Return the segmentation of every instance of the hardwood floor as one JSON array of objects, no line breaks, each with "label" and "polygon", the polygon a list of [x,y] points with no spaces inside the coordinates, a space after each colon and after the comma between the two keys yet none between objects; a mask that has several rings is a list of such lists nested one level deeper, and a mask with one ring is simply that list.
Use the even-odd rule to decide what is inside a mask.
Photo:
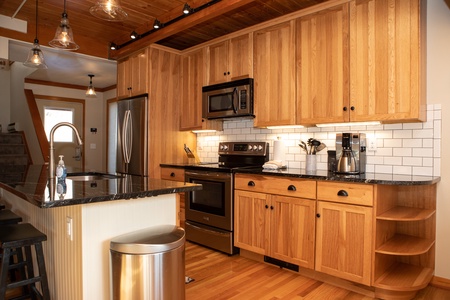
[{"label": "hardwood floor", "polygon": [[[186,275],[192,277],[194,281],[186,285],[186,300],[231,299],[259,300],[298,299],[348,299],[352,300],[375,299],[369,297],[302,276],[290,271],[272,265],[259,262],[242,257],[238,255],[231,256],[188,242],[186,242]],[[418,294],[414,299],[439,300],[450,299],[450,291],[429,286]]]}]

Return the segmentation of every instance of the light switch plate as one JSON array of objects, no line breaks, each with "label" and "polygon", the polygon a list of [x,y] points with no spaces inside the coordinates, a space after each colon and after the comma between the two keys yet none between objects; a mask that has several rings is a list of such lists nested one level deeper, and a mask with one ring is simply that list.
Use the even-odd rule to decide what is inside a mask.
[{"label": "light switch plate", "polygon": [[377,143],[376,138],[372,137],[367,140],[367,150],[370,151],[377,151]]}]

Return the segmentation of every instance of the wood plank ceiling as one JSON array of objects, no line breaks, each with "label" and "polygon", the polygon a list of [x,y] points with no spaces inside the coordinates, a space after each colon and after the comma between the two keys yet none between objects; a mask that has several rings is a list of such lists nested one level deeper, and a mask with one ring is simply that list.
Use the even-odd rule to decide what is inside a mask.
[{"label": "wood plank ceiling", "polygon": [[[210,0],[121,0],[121,7],[129,14],[126,20],[119,22],[110,22],[96,18],[89,13],[89,9],[95,4],[97,0],[66,0],[66,9],[71,26],[73,30],[75,42],[81,47],[77,52],[104,58],[122,56],[146,44],[154,42],[175,49],[182,50],[229,33],[314,5],[328,0],[229,0],[215,1],[207,9],[197,12],[152,33],[148,36],[119,49],[116,54],[111,54],[108,47],[111,42],[122,45],[130,40],[129,35],[133,30],[140,34],[150,31],[156,17],[163,25],[182,15],[183,6],[187,2],[192,8],[196,9],[212,1]],[[25,0],[23,6],[19,9],[21,1],[0,0],[0,15],[11,17],[17,12],[15,18],[28,22],[27,33],[23,33],[0,27],[0,36],[32,43],[35,37],[35,0]],[[38,18],[38,37],[41,45],[46,45],[52,40],[63,11],[64,0],[38,0],[39,5]]]}]

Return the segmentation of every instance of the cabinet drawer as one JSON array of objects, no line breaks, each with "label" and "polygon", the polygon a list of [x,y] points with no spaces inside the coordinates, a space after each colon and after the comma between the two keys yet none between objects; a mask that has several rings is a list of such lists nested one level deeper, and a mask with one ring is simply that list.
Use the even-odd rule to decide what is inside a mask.
[{"label": "cabinet drawer", "polygon": [[235,189],[258,192],[269,194],[283,195],[286,196],[316,199],[316,181],[310,180],[292,178],[260,175],[242,174],[236,174],[235,179]]},{"label": "cabinet drawer", "polygon": [[170,168],[162,167],[161,170],[161,179],[184,182],[185,180],[185,170],[180,168]]},{"label": "cabinet drawer", "polygon": [[369,206],[373,206],[373,185],[365,184],[352,184],[337,182],[323,182],[319,181],[317,187],[317,200],[325,200],[343,203],[354,204]]}]

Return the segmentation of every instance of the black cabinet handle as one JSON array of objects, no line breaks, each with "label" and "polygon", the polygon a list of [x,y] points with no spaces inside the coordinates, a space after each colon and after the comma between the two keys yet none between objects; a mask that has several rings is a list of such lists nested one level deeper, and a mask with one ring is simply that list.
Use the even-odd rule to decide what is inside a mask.
[{"label": "black cabinet handle", "polygon": [[296,191],[296,187],[293,185],[289,185],[288,190],[291,191]]},{"label": "black cabinet handle", "polygon": [[275,208],[272,206],[270,206],[270,209],[273,210]]},{"label": "black cabinet handle", "polygon": [[343,111],[347,111],[347,107],[343,107]]},{"label": "black cabinet handle", "polygon": [[253,181],[249,181],[248,184],[248,186],[255,186],[255,183]]},{"label": "black cabinet handle", "polygon": [[317,218],[320,218],[321,216],[318,212],[316,215]]},{"label": "black cabinet handle", "polygon": [[351,110],[354,111],[355,109],[355,107],[353,106],[351,106]]},{"label": "black cabinet handle", "polygon": [[339,190],[341,191],[338,191],[337,195],[339,196],[348,197],[348,192],[344,190]]},{"label": "black cabinet handle", "polygon": [[266,210],[268,207],[267,203],[265,206]]},{"label": "black cabinet handle", "polygon": [[175,173],[173,172],[171,172],[170,177],[175,177]]},{"label": "black cabinet handle", "polygon": [[227,75],[225,71],[223,75],[226,76]]}]

